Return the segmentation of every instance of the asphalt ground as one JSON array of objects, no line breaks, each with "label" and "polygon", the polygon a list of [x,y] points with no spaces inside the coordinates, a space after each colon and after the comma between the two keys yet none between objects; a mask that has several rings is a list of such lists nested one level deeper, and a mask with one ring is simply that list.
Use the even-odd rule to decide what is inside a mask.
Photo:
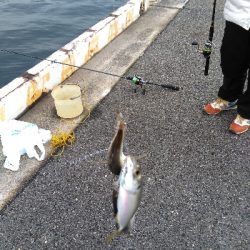
[{"label": "asphalt ground", "polygon": [[[191,0],[185,7],[157,38],[133,66],[128,70],[127,75],[137,74],[148,80],[158,83],[169,83],[183,88],[177,92],[147,85],[146,96],[139,92],[133,93],[130,83],[121,79],[111,92],[95,109],[88,120],[76,129],[76,141],[74,145],[65,149],[62,155],[48,159],[46,164],[15,199],[0,213],[0,249],[249,249],[249,140],[250,136],[248,132],[239,136],[231,134],[228,130],[229,125],[236,115],[236,111],[229,111],[213,117],[206,115],[202,112],[203,104],[215,98],[222,79],[219,50],[223,34],[224,22],[222,13],[224,1],[217,3],[214,40],[216,46],[211,57],[209,76],[203,76],[205,60],[190,43],[194,40],[204,43],[208,36],[212,10],[212,1],[203,1]],[[140,161],[144,180],[142,201],[135,218],[135,223],[130,235],[123,235],[114,239],[110,245],[104,239],[116,228],[112,215],[111,191],[112,187],[112,176],[104,162],[108,147],[115,131],[115,111],[121,111],[127,123],[127,131],[125,139],[125,154],[144,156]],[[170,3],[170,1],[161,1],[162,4]]]}]

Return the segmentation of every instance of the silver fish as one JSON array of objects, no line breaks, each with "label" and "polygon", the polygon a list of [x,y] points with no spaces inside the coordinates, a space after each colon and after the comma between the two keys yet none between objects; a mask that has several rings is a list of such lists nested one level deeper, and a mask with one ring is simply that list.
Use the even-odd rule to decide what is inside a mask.
[{"label": "silver fish", "polygon": [[124,163],[120,177],[119,182],[119,189],[117,207],[118,205],[117,221],[119,228],[117,230],[122,231],[126,230],[129,226],[130,222],[139,206],[141,198],[142,188],[142,182],[141,171],[140,167],[135,158],[131,156],[127,156]]},{"label": "silver fish", "polygon": [[117,126],[117,130],[113,138],[108,151],[108,166],[110,170],[113,174],[113,190],[112,197],[113,207],[114,217],[116,217],[118,209],[117,208],[118,191],[119,187],[119,176],[122,168],[124,164],[125,156],[123,152],[123,146],[125,131],[126,125],[120,112],[116,112]]},{"label": "silver fish", "polygon": [[142,190],[142,183],[141,170],[139,165],[134,157],[130,156],[126,156],[124,162],[120,175],[119,180],[119,188],[117,204],[118,211],[117,214],[116,219],[118,230],[112,234],[106,239],[110,242],[114,237],[119,235],[124,232],[128,231],[134,219],[135,214],[139,206],[141,198]]}]

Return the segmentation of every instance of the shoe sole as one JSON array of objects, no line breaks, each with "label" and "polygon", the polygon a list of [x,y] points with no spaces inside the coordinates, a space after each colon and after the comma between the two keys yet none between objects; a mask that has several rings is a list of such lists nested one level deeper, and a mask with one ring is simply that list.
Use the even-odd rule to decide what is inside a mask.
[{"label": "shoe sole", "polygon": [[229,108],[221,110],[221,111],[214,113],[210,113],[206,111],[203,109],[204,112],[209,115],[216,115],[224,111],[228,111],[237,109],[237,105],[235,106],[233,106]]},{"label": "shoe sole", "polygon": [[230,132],[234,134],[239,135],[246,132],[248,129],[245,130],[240,132],[236,132],[232,130],[229,129]]},{"label": "shoe sole", "polygon": [[234,134],[238,135],[243,133],[249,130],[249,128],[246,128],[245,130],[238,132],[235,131],[229,128],[229,131]]}]

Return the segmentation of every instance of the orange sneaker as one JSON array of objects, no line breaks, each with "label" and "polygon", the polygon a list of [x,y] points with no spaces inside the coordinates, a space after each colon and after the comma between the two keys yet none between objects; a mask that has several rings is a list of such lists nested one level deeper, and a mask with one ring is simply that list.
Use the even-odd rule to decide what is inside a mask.
[{"label": "orange sneaker", "polygon": [[237,107],[236,102],[237,104],[237,100],[233,102],[229,102],[221,98],[217,98],[216,100],[210,103],[205,105],[203,108],[203,109],[207,114],[211,115],[215,115],[221,112],[222,111],[234,109],[238,108]]},{"label": "orange sneaker", "polygon": [[232,133],[239,134],[246,132],[249,129],[250,125],[250,120],[248,119],[246,119],[242,117],[238,114],[236,117],[236,118],[231,124],[229,128],[229,129]]}]

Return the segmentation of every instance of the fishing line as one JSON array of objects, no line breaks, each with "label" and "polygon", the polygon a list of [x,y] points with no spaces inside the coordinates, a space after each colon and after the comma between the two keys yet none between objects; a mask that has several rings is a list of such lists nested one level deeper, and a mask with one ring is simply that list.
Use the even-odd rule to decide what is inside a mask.
[{"label": "fishing line", "polygon": [[1,52],[9,53],[10,54],[14,54],[20,56],[34,59],[42,61],[48,61],[54,63],[63,65],[73,67],[80,69],[82,69],[98,73],[100,73],[112,76],[126,79],[127,78],[119,75],[118,75],[110,73],[97,70],[91,69],[84,67],[78,66],[71,64],[67,63],[59,62],[58,61],[45,58],[43,58],[36,56],[29,55],[22,53],[17,52],[12,50],[0,49]]},{"label": "fishing line", "polygon": [[140,77],[136,75],[132,76],[123,76],[107,72],[92,69],[67,63],[59,62],[58,61],[45,58],[43,58],[36,56],[29,55],[22,53],[17,52],[12,50],[0,49],[0,52],[9,53],[7,54],[12,54],[20,56],[34,59],[42,61],[49,61],[49,62],[63,65],[77,68],[78,69],[86,70],[89,71],[102,74],[108,75],[113,77],[117,77],[123,79],[131,81],[134,86],[142,86],[147,84],[161,87],[165,89],[170,89],[175,91],[179,91],[180,89],[180,87],[171,85],[169,84],[158,84],[153,82],[147,81],[145,81]]}]

